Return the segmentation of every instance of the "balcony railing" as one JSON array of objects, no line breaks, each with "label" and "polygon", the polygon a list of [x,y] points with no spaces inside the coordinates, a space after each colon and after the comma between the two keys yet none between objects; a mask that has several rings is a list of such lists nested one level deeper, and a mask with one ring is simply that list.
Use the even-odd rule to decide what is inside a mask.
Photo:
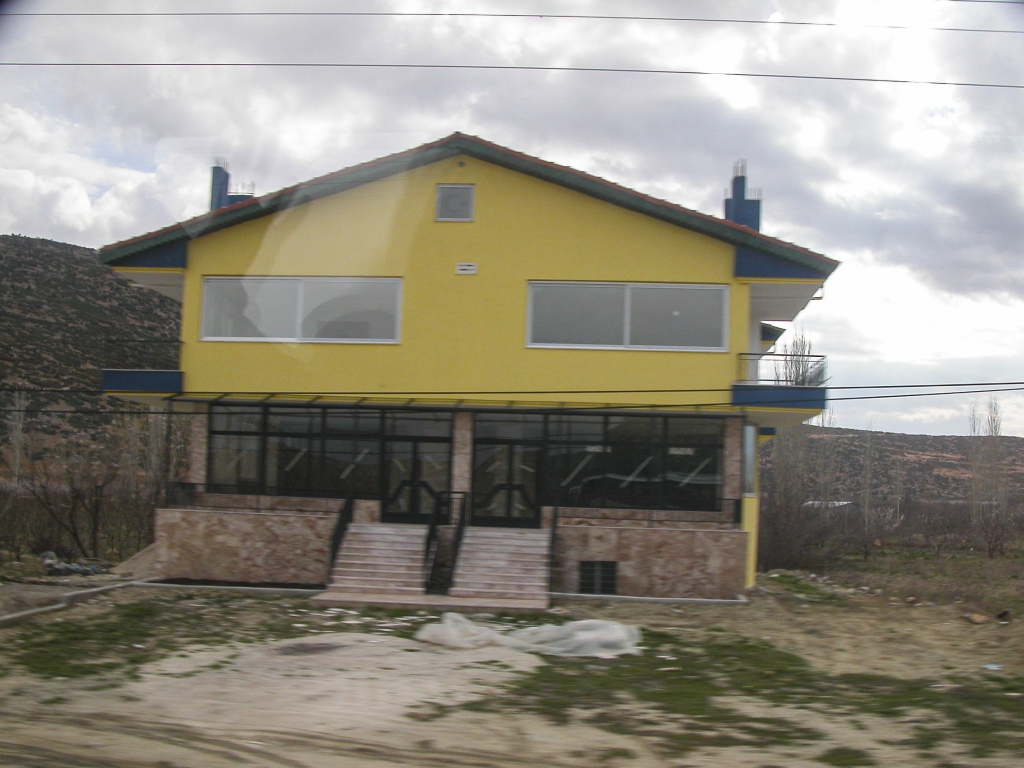
[{"label": "balcony railing", "polygon": [[823,387],[827,385],[828,379],[826,357],[818,355],[763,354],[739,354],[737,379],[740,383],[754,385],[816,387]]}]

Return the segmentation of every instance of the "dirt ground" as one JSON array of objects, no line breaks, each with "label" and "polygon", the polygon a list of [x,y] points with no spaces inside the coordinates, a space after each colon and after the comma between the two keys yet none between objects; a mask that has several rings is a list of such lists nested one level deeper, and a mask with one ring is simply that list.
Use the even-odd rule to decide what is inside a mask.
[{"label": "dirt ground", "polygon": [[433,613],[318,609],[299,597],[254,597],[219,590],[124,588],[74,608],[0,631],[0,766],[353,766],[751,766],[1018,766],[1024,763],[1024,629],[1019,622],[970,624],[961,604],[929,605],[822,584],[800,574],[765,577],[747,605],[669,605],[580,601],[561,603],[556,614],[476,618],[500,629],[584,618],[607,618],[643,627],[643,654],[617,659],[549,659],[496,647],[457,652],[412,640],[416,628],[439,618]]}]

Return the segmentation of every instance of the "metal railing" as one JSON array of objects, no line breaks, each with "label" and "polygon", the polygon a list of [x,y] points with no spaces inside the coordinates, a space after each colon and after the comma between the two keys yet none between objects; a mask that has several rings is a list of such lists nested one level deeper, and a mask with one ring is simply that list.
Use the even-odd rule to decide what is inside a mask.
[{"label": "metal railing", "polygon": [[[349,497],[346,501],[339,513],[338,519],[332,534],[330,556],[328,563],[328,575],[333,568],[346,532],[349,525],[352,521],[355,501],[354,497]],[[330,581],[330,574],[327,579]]]},{"label": "metal railing", "polygon": [[552,514],[551,529],[549,543],[549,558],[548,589],[549,593],[554,592],[554,574],[556,563],[556,541],[559,513],[559,506],[554,506]]},{"label": "metal railing", "polygon": [[825,356],[817,355],[767,354],[742,353],[738,355],[737,380],[741,383],[765,385],[818,387],[825,387],[828,381],[827,362]]},{"label": "metal railing", "polygon": [[[437,552],[440,542],[438,528],[443,525],[449,525],[458,502],[460,524],[462,519],[466,514],[466,492],[442,492],[435,497],[435,504],[431,516],[425,545],[423,577],[425,589],[429,590],[436,579],[434,574]],[[457,554],[457,544],[455,550]]]}]

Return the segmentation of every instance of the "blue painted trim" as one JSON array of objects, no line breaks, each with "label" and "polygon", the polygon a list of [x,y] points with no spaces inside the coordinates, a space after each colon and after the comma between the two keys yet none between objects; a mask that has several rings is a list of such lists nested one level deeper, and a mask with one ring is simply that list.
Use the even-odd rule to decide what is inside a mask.
[{"label": "blue painted trim", "polygon": [[826,407],[828,389],[821,387],[804,387],[773,385],[754,385],[734,384],[732,388],[732,404],[736,406],[756,406],[772,408],[788,408],[822,410]]},{"label": "blue painted trim", "polygon": [[101,390],[108,392],[135,392],[178,393],[183,390],[183,372],[179,370],[121,370],[110,369],[102,371],[101,384]]},{"label": "blue painted trim", "polygon": [[181,240],[155,246],[110,262],[109,265],[113,267],[145,267],[168,268],[186,268],[187,262],[187,241]]},{"label": "blue painted trim", "polygon": [[734,273],[736,277],[761,277],[766,278],[825,279],[831,270],[826,270],[819,271],[761,251],[737,245],[736,250]]},{"label": "blue painted trim", "polygon": [[761,341],[775,343],[785,331],[785,329],[763,322],[761,324]]},{"label": "blue painted trim", "polygon": [[770,437],[776,435],[777,429],[773,427],[760,427],[759,430],[759,436]]}]

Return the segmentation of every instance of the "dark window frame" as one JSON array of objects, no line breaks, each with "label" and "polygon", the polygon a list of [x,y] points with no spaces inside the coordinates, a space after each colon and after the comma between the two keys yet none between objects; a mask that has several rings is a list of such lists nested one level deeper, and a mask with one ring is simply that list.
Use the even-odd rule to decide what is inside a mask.
[{"label": "dark window frame", "polygon": [[579,561],[578,581],[578,594],[609,595],[618,595],[618,561]]}]

